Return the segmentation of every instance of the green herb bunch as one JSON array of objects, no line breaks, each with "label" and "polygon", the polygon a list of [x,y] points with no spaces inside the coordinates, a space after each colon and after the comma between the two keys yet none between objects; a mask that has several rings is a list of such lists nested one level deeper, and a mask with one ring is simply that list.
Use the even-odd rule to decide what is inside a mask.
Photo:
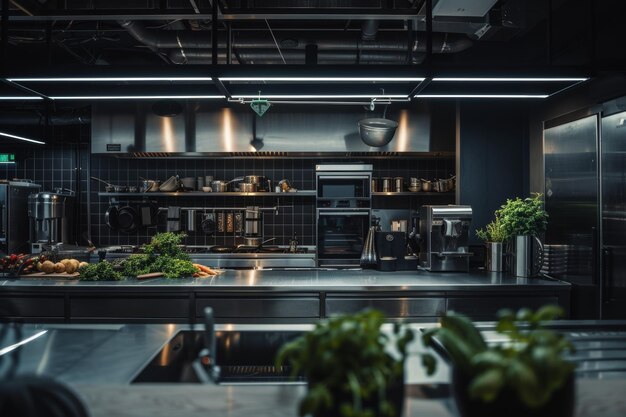
[{"label": "green herb bunch", "polygon": [[[450,313],[440,319],[440,327],[431,329],[424,333],[423,341],[426,346],[435,347],[435,338],[443,345],[457,369],[471,380],[468,390],[470,398],[488,403],[494,401],[502,391],[507,390],[516,394],[520,401],[528,407],[536,409],[546,404],[556,390],[562,387],[575,369],[575,365],[564,358],[564,353],[573,351],[572,344],[559,333],[542,327],[542,322],[560,317],[563,312],[559,306],[547,305],[534,312],[528,309],[522,309],[515,313],[510,310],[500,310],[496,331],[509,337],[509,342],[491,346],[487,345],[481,334],[468,318],[460,314]],[[432,367],[428,373],[434,372]]]},{"label": "green herb bunch", "polygon": [[122,280],[124,276],[118,272],[114,270],[112,264],[106,261],[102,261],[100,262],[86,265],[79,268],[79,279],[89,281],[101,280],[105,281]]},{"label": "green herb bunch", "polygon": [[507,239],[517,235],[538,235],[544,232],[547,227],[548,215],[544,209],[544,205],[540,194],[535,193],[532,197],[521,199],[518,197],[512,200],[508,198],[506,204],[502,205],[500,209],[496,211],[496,218],[500,218],[502,227],[504,230]]},{"label": "green herb bunch", "polygon": [[[385,318],[381,312],[374,310],[366,310],[360,313],[335,317],[316,325],[314,330],[283,346],[277,357],[276,366],[291,365],[293,377],[301,372],[308,380],[309,388],[307,393],[300,404],[299,415],[303,416],[309,413],[316,416],[327,415],[333,410],[338,410],[342,417],[360,417],[393,416],[395,412],[393,404],[386,397],[386,389],[403,377],[404,362],[407,355],[407,346],[414,336],[411,330],[399,324],[394,325],[393,337],[396,354],[388,352],[387,347],[391,337],[380,331]],[[369,405],[374,401],[379,409],[373,410]]]},{"label": "green herb bunch", "polygon": [[179,278],[185,276],[189,276],[197,271],[190,260],[189,256],[183,252],[180,246],[187,234],[182,233],[178,233],[167,232],[156,234],[149,243],[143,246],[144,254],[134,254],[128,257],[122,265],[122,273],[126,276],[134,276],[156,272],[163,272],[166,278]]},{"label": "green herb bunch", "polygon": [[496,216],[493,221],[486,225],[484,229],[479,229],[475,232],[478,237],[486,242],[502,242],[507,239],[507,234],[503,226],[503,222],[499,216]]}]

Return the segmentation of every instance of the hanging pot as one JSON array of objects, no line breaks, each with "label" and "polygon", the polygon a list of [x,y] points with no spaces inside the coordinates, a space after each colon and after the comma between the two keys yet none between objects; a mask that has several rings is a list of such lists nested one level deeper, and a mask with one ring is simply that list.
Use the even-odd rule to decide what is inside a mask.
[{"label": "hanging pot", "polygon": [[105,224],[110,228],[113,230],[118,230],[119,225],[118,224],[118,207],[116,206],[110,206],[105,213]]},{"label": "hanging pot", "polygon": [[120,231],[128,233],[132,233],[136,231],[140,223],[140,219],[139,215],[136,210],[132,207],[128,206],[124,206],[119,209],[117,216],[118,227]]}]

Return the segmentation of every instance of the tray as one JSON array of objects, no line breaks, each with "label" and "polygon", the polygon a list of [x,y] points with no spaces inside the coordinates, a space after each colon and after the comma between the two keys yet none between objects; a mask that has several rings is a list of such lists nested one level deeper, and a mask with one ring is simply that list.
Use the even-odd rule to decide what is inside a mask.
[{"label": "tray", "polygon": [[70,280],[79,278],[79,273],[75,272],[71,274],[65,273],[51,273],[47,274],[43,272],[37,272],[32,274],[24,275],[20,275],[21,280],[22,279],[61,279]]}]

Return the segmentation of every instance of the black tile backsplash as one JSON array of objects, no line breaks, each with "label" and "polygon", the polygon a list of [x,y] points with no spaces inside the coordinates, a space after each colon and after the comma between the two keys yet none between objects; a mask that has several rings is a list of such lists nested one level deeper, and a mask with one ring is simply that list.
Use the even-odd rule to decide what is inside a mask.
[{"label": "black tile backsplash", "polygon": [[[123,159],[95,155],[91,156],[91,175],[124,186],[139,185],[141,177],[163,181],[173,175],[184,177],[195,177],[211,175],[216,179],[229,180],[239,176],[256,174],[267,176],[276,183],[283,178],[289,179],[292,185],[301,190],[313,190],[315,186],[315,165],[322,162],[342,162],[335,159],[328,161],[321,159],[226,159],[209,158],[195,159]],[[203,207],[210,213],[212,207],[242,207],[248,206],[273,207],[280,204],[278,215],[271,211],[264,213],[264,234],[266,238],[275,237],[274,244],[286,245],[295,232],[301,245],[315,245],[315,198],[307,196],[293,196],[288,194],[283,196],[243,197],[218,196],[196,197],[158,197],[152,198],[160,206]],[[447,158],[379,159],[375,158],[361,160],[374,166],[373,176],[433,178],[443,178],[454,174],[455,158]],[[165,231],[165,218],[163,214],[159,226],[144,229],[132,234],[121,233],[111,230],[104,222],[104,214],[110,204],[108,197],[98,197],[98,191],[104,191],[104,185],[92,181],[91,206],[91,230],[93,239],[100,245],[139,244],[146,242],[156,231]],[[416,209],[423,204],[448,204],[454,201],[452,195],[394,197],[374,197],[374,208],[405,208]],[[187,245],[231,245],[243,242],[232,233],[208,237],[201,232],[198,221],[197,231],[188,233]],[[118,199],[121,205],[129,199]]]},{"label": "black tile backsplash", "polygon": [[[141,244],[147,242],[154,233],[165,230],[165,214],[161,216],[159,226],[140,229],[136,233],[128,234],[112,230],[104,223],[105,213],[110,204],[109,198],[97,196],[99,191],[104,191],[104,186],[96,181],[87,181],[91,175],[119,185],[140,185],[140,177],[163,180],[173,175],[194,177],[211,175],[218,179],[229,180],[238,176],[255,174],[270,177],[275,183],[284,178],[289,179],[293,186],[301,190],[313,190],[315,186],[315,165],[324,162],[356,162],[353,160],[292,158],[274,159],[233,159],[229,158],[167,159],[125,159],[89,154],[89,125],[70,129],[56,130],[54,144],[40,147],[26,146],[12,146],[18,157],[18,164],[0,166],[0,174],[4,178],[28,178],[42,185],[42,189],[47,191],[62,188],[80,191],[76,225],[79,236],[90,229],[92,241],[99,246],[123,244]],[[287,245],[294,232],[302,245],[315,245],[315,198],[311,196],[285,195],[278,196],[244,197],[157,197],[152,199],[160,206],[205,207],[209,213],[212,207],[243,207],[248,206],[273,207],[280,204],[278,214],[268,210],[264,217],[264,233],[266,238],[275,237],[275,244]],[[373,164],[375,177],[413,177],[434,179],[454,175],[455,163],[454,157],[436,158],[430,157],[406,159],[390,158],[363,158],[358,161]],[[399,208],[416,209],[423,204],[447,204],[455,202],[452,195],[418,195],[412,196],[389,197],[373,196],[373,208]],[[232,233],[208,237],[201,233],[199,220],[196,232],[189,232],[188,245],[231,245],[243,242]],[[120,204],[127,203],[129,199],[118,199]],[[132,198],[132,206],[141,200]],[[88,186],[92,189],[88,196]]]}]

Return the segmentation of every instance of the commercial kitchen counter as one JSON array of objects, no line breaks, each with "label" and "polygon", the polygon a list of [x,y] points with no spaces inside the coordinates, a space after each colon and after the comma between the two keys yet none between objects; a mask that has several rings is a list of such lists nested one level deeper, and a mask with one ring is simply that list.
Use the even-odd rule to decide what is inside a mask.
[{"label": "commercial kitchen counter", "polygon": [[0,318],[18,318],[29,321],[98,322],[168,322],[187,323],[201,318],[203,307],[210,306],[214,308],[218,322],[309,323],[333,314],[357,311],[366,307],[380,308],[388,317],[416,321],[430,321],[448,310],[461,311],[477,319],[491,319],[499,308],[537,307],[549,303],[558,304],[569,312],[570,284],[548,278],[515,278],[506,274],[475,271],[467,273],[398,272],[392,273],[367,270],[231,270],[214,278],[155,279],[140,281],[133,279],[121,281],[69,281],[26,279],[0,281]]},{"label": "commercial kitchen counter", "polygon": [[[305,386],[273,385],[234,386],[165,383],[167,384],[133,384],[132,382],[140,371],[179,330],[187,330],[190,326],[169,324],[162,325],[39,324],[23,326],[21,340],[38,335],[34,339],[20,347],[18,373],[32,373],[51,376],[72,386],[86,404],[93,417],[116,415],[121,417],[170,416],[219,416],[241,417],[297,416],[297,400],[304,392]],[[452,401],[444,395],[434,399],[425,384],[440,384],[444,389],[449,380],[449,367],[440,359],[437,374],[428,378],[419,363],[419,355],[424,349],[418,338],[410,345],[406,373],[407,385],[404,416],[452,417],[456,415]],[[578,378],[576,417],[603,417],[622,416],[626,411],[623,393],[626,388],[626,379],[601,380]],[[251,330],[267,332],[285,330],[307,331],[311,325],[219,325],[216,330]],[[14,341],[6,339],[0,342],[0,351]],[[415,331],[424,325],[411,324]]]}]

